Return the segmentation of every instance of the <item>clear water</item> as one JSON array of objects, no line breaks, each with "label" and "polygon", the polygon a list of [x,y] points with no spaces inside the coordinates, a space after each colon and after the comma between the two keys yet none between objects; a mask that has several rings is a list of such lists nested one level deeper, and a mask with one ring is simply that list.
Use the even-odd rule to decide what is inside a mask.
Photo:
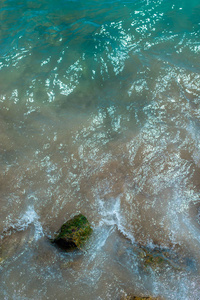
[{"label": "clear water", "polygon": [[[1,236],[0,299],[84,299],[119,299],[125,293],[160,296],[166,299],[200,300],[200,141],[200,0],[94,1],[40,0],[1,0],[0,7],[0,164],[0,195],[1,207],[0,228]],[[94,232],[85,252],[63,253],[51,245],[48,240],[59,228],[63,222],[80,212],[86,215],[92,224]],[[170,249],[177,254],[176,267],[170,264],[162,268],[143,268],[138,250],[140,245],[151,248],[158,247]]]}]

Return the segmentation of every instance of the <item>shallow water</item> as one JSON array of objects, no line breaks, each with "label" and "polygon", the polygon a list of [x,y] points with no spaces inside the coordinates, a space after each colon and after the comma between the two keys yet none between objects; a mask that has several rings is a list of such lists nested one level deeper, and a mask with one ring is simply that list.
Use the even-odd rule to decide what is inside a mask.
[{"label": "shallow water", "polygon": [[[125,294],[161,296],[165,299],[200,300],[200,234],[200,72],[200,8],[199,1],[122,1],[39,1],[1,0],[0,9],[1,30],[0,67],[0,189],[1,212],[0,223],[1,246],[0,261],[0,299],[118,299]],[[50,244],[48,239],[59,229],[62,223],[80,212],[87,216],[93,227],[93,234],[84,251],[65,253]],[[156,249],[169,250],[173,258],[163,267],[144,267],[141,247],[152,250]]]}]

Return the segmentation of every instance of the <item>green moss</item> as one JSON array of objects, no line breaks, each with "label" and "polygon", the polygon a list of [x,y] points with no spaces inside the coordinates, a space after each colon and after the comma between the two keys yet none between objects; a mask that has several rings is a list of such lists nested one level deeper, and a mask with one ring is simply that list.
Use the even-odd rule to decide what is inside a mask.
[{"label": "green moss", "polygon": [[57,244],[61,247],[67,249],[79,248],[80,249],[85,243],[91,234],[92,233],[92,229],[87,219],[84,215],[80,214],[63,224],[53,242]]},{"label": "green moss", "polygon": [[153,249],[149,247],[140,245],[139,247],[135,247],[135,251],[139,254],[141,265],[143,268],[148,270],[150,268],[156,270],[154,269],[165,270],[169,267],[172,268],[177,271],[186,270],[188,270],[188,268],[193,268],[194,266],[194,260],[189,258],[188,256],[185,257],[181,255],[182,254],[173,250],[175,249],[157,247],[153,248]]},{"label": "green moss", "polygon": [[142,259],[143,265],[145,268],[150,267],[153,269],[157,268],[158,267],[163,267],[163,265],[170,264],[169,253],[168,251],[159,249],[150,249],[146,247],[142,247],[139,249],[143,251],[140,252],[140,256]]},{"label": "green moss", "polygon": [[145,258],[144,261],[144,265],[146,266],[151,265],[151,266],[155,265],[162,264],[165,262],[165,259],[161,257],[156,255],[157,254],[152,254],[148,253]]}]

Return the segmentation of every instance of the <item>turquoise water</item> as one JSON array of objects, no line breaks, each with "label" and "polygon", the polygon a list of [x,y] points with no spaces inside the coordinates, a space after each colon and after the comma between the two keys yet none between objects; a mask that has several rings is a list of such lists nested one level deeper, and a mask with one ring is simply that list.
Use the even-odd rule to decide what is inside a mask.
[{"label": "turquoise water", "polygon": [[[117,299],[126,294],[161,296],[165,299],[200,300],[199,239],[200,221],[200,47],[200,4],[198,0],[184,1],[161,0],[129,1],[55,1],[1,0],[0,7],[0,199],[1,210],[0,225],[1,240],[0,261],[0,299]],[[53,247],[48,240],[59,228],[63,222],[80,212],[86,215],[93,227],[94,231],[87,250],[79,253],[64,253]],[[142,258],[138,251],[140,247],[167,249],[176,253],[176,260],[162,268],[142,268]]]}]

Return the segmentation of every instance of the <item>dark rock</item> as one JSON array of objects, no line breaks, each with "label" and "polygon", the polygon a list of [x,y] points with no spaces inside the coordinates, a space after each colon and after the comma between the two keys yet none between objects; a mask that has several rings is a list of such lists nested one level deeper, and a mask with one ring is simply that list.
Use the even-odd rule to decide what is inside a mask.
[{"label": "dark rock", "polygon": [[80,249],[85,243],[91,234],[92,233],[92,229],[87,219],[84,215],[80,214],[63,224],[58,233],[52,243],[56,243],[57,245],[65,250],[72,250],[77,248]]},{"label": "dark rock", "polygon": [[161,300],[161,298],[156,298],[158,297],[154,298],[156,297],[141,297],[130,295],[126,296],[125,296],[120,300]]},{"label": "dark rock", "polygon": [[160,298],[150,297],[141,297],[130,295],[128,296],[126,296],[121,299],[122,300],[160,300]]}]

